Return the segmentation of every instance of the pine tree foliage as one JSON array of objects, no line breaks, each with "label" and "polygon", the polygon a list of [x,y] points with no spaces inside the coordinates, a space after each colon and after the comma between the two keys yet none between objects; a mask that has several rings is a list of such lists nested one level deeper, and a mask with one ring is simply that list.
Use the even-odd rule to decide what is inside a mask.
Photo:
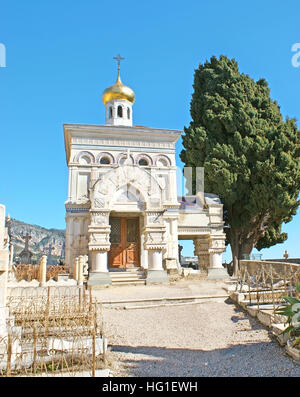
[{"label": "pine tree foliage", "polygon": [[184,128],[183,149],[180,156],[185,165],[191,167],[204,167],[205,179],[205,191],[218,194],[224,205],[224,219],[229,228],[226,229],[227,241],[231,246],[234,263],[245,254],[250,254],[253,248],[262,249],[287,240],[287,235],[281,232],[282,222],[289,222],[296,213],[299,203],[298,198],[300,187],[300,136],[295,119],[283,119],[277,102],[271,99],[267,82],[263,78],[256,82],[247,75],[239,72],[237,61],[220,55],[220,59],[213,57],[195,70],[192,100],[190,109],[192,120],[188,128]]}]

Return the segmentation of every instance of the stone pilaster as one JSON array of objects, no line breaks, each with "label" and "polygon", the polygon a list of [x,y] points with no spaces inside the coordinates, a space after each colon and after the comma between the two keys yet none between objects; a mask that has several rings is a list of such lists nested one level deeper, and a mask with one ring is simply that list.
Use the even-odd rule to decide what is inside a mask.
[{"label": "stone pilaster", "polygon": [[224,234],[220,235],[211,235],[210,238],[209,250],[210,260],[210,265],[208,271],[208,279],[221,279],[228,278],[229,276],[226,269],[222,266],[222,254],[225,250],[225,235]]},{"label": "stone pilaster", "polygon": [[111,227],[109,224],[109,217],[110,211],[104,210],[90,209],[90,218],[91,222],[88,228],[89,238],[89,249],[91,261],[91,268],[89,272],[88,285],[100,285],[111,284],[111,280],[109,276],[108,266],[107,262],[108,260],[108,256],[107,254],[110,249],[110,243],[109,239]]},{"label": "stone pilaster", "polygon": [[208,271],[208,269],[210,265],[209,246],[210,242],[209,235],[204,235],[198,237],[194,239],[194,253],[198,258],[198,265],[200,272],[206,275]]},{"label": "stone pilaster", "polygon": [[145,235],[145,240],[144,247],[148,252],[148,264],[147,277],[146,282],[149,283],[163,282],[167,282],[168,280],[167,272],[163,268],[163,261],[162,254],[163,250],[166,246],[164,237],[166,230],[166,228],[163,222],[163,211],[145,211],[146,221],[146,225],[143,230],[143,232]]},{"label": "stone pilaster", "polygon": [[84,260],[84,256],[80,255],[82,256],[79,256],[78,267],[78,275],[77,282],[79,286],[83,285],[83,276]]},{"label": "stone pilaster", "polygon": [[39,278],[40,286],[45,286],[46,282],[47,263],[47,256],[45,255],[43,255],[40,260],[39,265]]}]

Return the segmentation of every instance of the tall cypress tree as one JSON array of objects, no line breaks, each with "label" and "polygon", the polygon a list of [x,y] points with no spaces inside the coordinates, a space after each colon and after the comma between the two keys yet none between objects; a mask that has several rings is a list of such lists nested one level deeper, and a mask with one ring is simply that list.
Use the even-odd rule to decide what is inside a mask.
[{"label": "tall cypress tree", "polygon": [[235,273],[242,254],[250,254],[253,248],[262,249],[287,240],[287,234],[280,231],[283,222],[289,222],[296,213],[299,203],[298,198],[300,187],[300,136],[295,119],[283,119],[277,102],[271,99],[267,82],[263,78],[256,82],[247,75],[240,73],[237,62],[224,56],[219,58],[213,57],[195,70],[192,100],[190,108],[192,120],[188,128],[184,128],[183,149],[180,156],[185,165],[191,167],[204,167],[205,183],[205,191],[218,194],[224,205],[224,220],[229,227],[225,229],[227,240],[231,247]]}]

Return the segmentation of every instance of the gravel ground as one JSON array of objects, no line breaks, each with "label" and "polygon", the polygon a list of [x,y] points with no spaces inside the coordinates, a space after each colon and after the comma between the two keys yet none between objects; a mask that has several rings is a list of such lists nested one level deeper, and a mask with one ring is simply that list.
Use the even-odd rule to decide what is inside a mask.
[{"label": "gravel ground", "polygon": [[[239,308],[228,299],[219,298],[210,301],[195,305],[124,310],[105,308],[104,313],[105,328],[111,347],[110,359],[113,360],[113,376],[142,376],[151,377],[168,376],[295,376],[300,376],[300,364],[290,358],[274,339],[266,328]],[[170,296],[178,296],[178,287],[182,289],[184,295],[189,295],[191,283],[186,283],[179,286],[162,286],[160,294],[169,288]],[[210,290],[220,294],[224,293],[220,283],[211,283],[205,282],[200,292],[204,295]],[[157,296],[157,288],[148,287],[147,296],[152,288],[153,296]],[[121,287],[123,294],[127,287]],[[113,291],[114,298],[119,293]],[[135,292],[131,291],[129,295],[134,296]]]},{"label": "gravel ground", "polygon": [[140,298],[139,299],[145,298],[172,297],[184,296],[205,295],[227,294],[222,288],[225,284],[221,281],[208,281],[195,278],[190,280],[184,279],[168,284],[147,285],[125,286],[118,286],[109,287],[98,290],[94,290],[93,294],[99,301],[104,300],[119,300]]}]

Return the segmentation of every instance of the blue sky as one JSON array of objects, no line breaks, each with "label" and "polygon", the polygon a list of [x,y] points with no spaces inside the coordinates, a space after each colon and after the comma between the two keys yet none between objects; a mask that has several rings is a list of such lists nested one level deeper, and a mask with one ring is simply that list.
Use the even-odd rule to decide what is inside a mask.
[{"label": "blue sky", "polygon": [[[181,129],[190,123],[189,109],[192,91],[194,69],[213,55],[223,54],[237,59],[241,71],[256,79],[263,77],[269,82],[272,97],[279,102],[283,115],[299,118],[300,69],[292,66],[292,45],[300,41],[300,2],[292,0],[285,2],[275,0],[251,1],[192,0],[182,1],[173,0],[135,1],[70,0],[32,1],[0,0],[0,42],[7,46],[6,68],[0,68],[0,129],[1,133],[0,160],[1,173],[0,200],[14,218],[48,227],[65,228],[64,202],[67,196],[67,168],[65,158],[62,123],[104,124],[104,109],[101,99],[102,91],[115,81],[116,67],[112,57],[119,53],[126,58],[121,67],[122,80],[135,90],[134,123],[154,127]],[[265,258],[281,257],[286,248],[293,257],[300,256],[299,245],[300,212],[284,229],[289,235],[288,242],[262,251]],[[192,254],[192,244],[187,244],[183,252],[187,255]],[[181,149],[181,142],[177,143],[177,156]],[[223,258],[229,260],[231,255],[227,252]]]}]

